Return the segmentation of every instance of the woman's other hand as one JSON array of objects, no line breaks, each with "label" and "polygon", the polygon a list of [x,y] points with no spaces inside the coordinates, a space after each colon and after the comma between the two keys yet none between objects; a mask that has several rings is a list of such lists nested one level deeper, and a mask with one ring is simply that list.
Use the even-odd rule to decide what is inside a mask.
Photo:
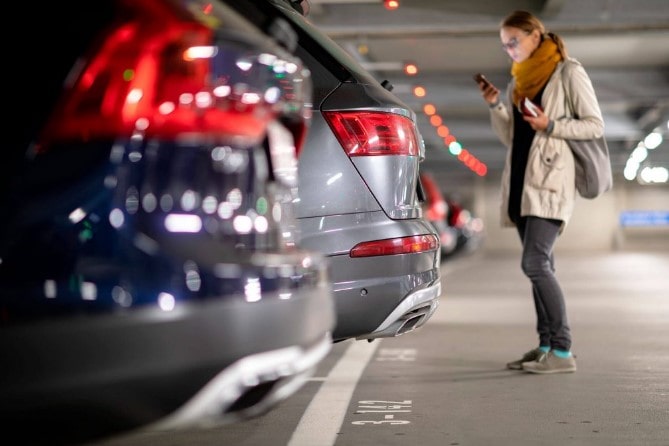
[{"label": "woman's other hand", "polygon": [[536,111],[537,115],[536,117],[528,115],[523,114],[523,119],[530,125],[533,130],[538,131],[545,131],[548,127],[550,121],[546,114],[541,109],[537,107]]}]

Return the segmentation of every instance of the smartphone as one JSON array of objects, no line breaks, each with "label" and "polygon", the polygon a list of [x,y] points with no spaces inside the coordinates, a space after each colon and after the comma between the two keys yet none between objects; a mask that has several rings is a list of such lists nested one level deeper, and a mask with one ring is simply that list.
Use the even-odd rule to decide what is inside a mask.
[{"label": "smartphone", "polygon": [[473,75],[473,79],[479,84],[483,83],[486,88],[490,85],[490,82],[486,79],[484,75],[480,73],[475,73],[477,74]]},{"label": "smartphone", "polygon": [[537,117],[538,115],[537,110],[541,109],[538,105],[534,104],[529,98],[525,97],[521,103],[521,112],[526,115],[529,116]]}]

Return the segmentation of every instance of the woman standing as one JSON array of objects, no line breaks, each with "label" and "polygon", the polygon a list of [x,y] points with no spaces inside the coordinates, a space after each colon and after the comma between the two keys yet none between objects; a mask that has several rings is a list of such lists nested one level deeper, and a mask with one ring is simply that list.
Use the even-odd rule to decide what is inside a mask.
[{"label": "woman standing", "polygon": [[[520,359],[508,363],[507,368],[542,374],[576,372],[576,361],[571,351],[572,341],[563,292],[555,275],[553,248],[557,238],[567,225],[572,214],[576,195],[574,159],[565,139],[591,139],[602,135],[604,125],[597,99],[589,77],[580,63],[568,57],[562,38],[545,30],[543,23],[528,11],[514,11],[502,21],[500,28],[502,47],[512,60],[511,76],[504,101],[500,96],[500,90],[485,80],[480,80],[479,85],[483,99],[489,104],[492,128],[508,150],[501,186],[503,226],[515,226],[522,242],[521,270],[531,281],[537,320],[538,346],[524,354]],[[525,98],[539,106],[533,116],[524,104]]]}]

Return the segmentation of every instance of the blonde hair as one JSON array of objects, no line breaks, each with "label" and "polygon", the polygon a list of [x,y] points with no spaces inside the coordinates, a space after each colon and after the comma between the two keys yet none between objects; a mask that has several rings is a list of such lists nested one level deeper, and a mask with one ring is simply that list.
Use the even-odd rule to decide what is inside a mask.
[{"label": "blonde hair", "polygon": [[538,30],[542,39],[549,38],[555,42],[562,59],[567,59],[568,56],[566,47],[562,38],[556,34],[551,32],[547,32],[545,27],[541,20],[530,12],[521,10],[517,10],[508,15],[505,19],[502,20],[500,27],[510,27],[522,30],[529,34],[535,30]]}]

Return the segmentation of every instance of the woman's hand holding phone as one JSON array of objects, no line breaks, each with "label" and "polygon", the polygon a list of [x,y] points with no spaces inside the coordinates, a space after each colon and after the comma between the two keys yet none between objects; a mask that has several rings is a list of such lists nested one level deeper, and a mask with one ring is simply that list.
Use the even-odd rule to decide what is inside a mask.
[{"label": "woman's hand holding phone", "polygon": [[480,85],[483,84],[484,87],[486,87],[490,85],[490,82],[486,79],[484,75],[480,73],[476,73],[473,77],[476,82]]},{"label": "woman's hand holding phone", "polygon": [[480,73],[476,73],[473,78],[479,86],[480,91],[483,98],[488,104],[494,104],[498,101],[500,92],[484,75]]}]

